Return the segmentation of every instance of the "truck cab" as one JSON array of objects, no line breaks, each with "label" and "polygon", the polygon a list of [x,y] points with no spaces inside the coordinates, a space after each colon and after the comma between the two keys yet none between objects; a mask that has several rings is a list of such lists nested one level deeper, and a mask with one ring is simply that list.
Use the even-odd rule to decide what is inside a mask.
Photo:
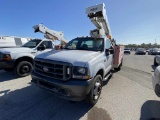
[{"label": "truck cab", "polygon": [[0,49],[0,69],[2,69],[6,71],[13,71],[13,69],[16,73],[17,74],[22,77],[29,75],[32,72],[33,68],[33,60],[35,56],[44,52],[46,52],[52,50],[54,47],[51,40],[48,40],[35,39],[28,41],[28,42],[21,46],[16,48],[4,48]]},{"label": "truck cab", "polygon": [[33,82],[38,86],[42,88],[44,88],[53,92],[60,97],[71,101],[78,101],[82,100],[87,97],[90,103],[94,105],[98,100],[101,93],[101,90],[103,85],[103,81],[107,79],[104,79],[109,75],[111,70],[112,70],[113,64],[113,55],[114,51],[113,47],[112,47],[109,39],[101,38],[83,37],[79,37],[81,38],[76,38],[67,43],[63,50],[56,50],[41,54],[35,57],[34,62],[34,70],[31,76],[32,76],[32,82]]}]

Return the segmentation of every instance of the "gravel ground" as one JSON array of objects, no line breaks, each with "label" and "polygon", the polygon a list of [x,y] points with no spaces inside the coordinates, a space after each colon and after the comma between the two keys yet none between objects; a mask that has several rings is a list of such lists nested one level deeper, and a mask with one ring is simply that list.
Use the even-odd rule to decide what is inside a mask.
[{"label": "gravel ground", "polygon": [[151,80],[151,75],[155,68],[153,65],[153,60],[154,56],[146,55],[136,55],[132,54],[124,56],[123,66],[121,70],[113,74],[112,78],[105,82],[100,99],[97,104],[93,107],[91,107],[84,101],[73,103],[58,98],[53,94],[47,91],[40,89],[31,83],[31,77],[18,78],[13,72],[8,73],[0,70],[0,120],[62,120],[79,120],[77,119],[86,120],[140,120],[138,119],[144,120],[154,118],[160,118],[160,99],[154,93]]}]

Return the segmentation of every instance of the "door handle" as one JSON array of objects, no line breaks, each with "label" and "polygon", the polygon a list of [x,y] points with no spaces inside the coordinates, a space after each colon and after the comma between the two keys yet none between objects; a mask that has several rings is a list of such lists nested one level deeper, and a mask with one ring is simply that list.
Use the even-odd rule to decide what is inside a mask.
[{"label": "door handle", "polygon": [[30,52],[33,53],[37,53],[35,52]]}]

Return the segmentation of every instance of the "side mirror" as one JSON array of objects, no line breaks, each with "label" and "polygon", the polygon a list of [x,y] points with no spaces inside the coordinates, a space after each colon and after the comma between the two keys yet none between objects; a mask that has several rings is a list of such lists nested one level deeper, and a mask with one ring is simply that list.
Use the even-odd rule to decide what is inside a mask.
[{"label": "side mirror", "polygon": [[42,45],[38,46],[37,50],[42,50],[42,51],[46,49],[46,47],[43,43]]},{"label": "side mirror", "polygon": [[106,56],[110,55],[109,54],[109,49],[106,49],[105,52]]}]

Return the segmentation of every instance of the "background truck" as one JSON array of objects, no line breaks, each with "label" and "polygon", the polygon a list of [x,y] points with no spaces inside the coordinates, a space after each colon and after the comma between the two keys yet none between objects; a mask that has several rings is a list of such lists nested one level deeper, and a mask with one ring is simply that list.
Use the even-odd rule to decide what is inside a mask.
[{"label": "background truck", "polygon": [[[12,71],[14,70],[19,76],[23,77],[28,75],[32,72],[33,68],[33,60],[35,56],[44,52],[50,51],[54,49],[54,42],[53,40],[43,39],[44,40],[38,39],[34,39],[27,42],[27,43],[19,47],[15,48],[6,48],[0,49],[0,69],[2,69],[6,71]],[[61,37],[63,41],[63,37],[60,32],[52,31],[50,29],[46,28],[40,24],[41,25],[34,26],[35,31],[36,30],[39,29],[45,31],[43,32],[50,30],[51,32],[49,32],[51,37],[51,35],[57,37],[57,38]],[[64,41],[65,43],[66,41],[66,40]]]},{"label": "background truck", "polygon": [[31,75],[32,76],[32,80],[38,87],[44,88],[53,92],[60,97],[67,100],[74,101],[79,101],[85,98],[89,101],[89,103],[93,105],[96,104],[100,96],[104,80],[105,82],[111,74],[112,70],[115,68],[120,69],[122,63],[124,50],[123,52],[123,46],[117,46],[113,38],[112,37],[107,18],[106,13],[105,4],[101,4],[99,5],[93,6],[86,9],[86,14],[87,12],[89,18],[93,24],[98,28],[90,31],[91,37],[78,37],[72,40],[67,43],[63,50],[58,50],[52,51],[45,53],[43,53],[35,57],[34,62],[34,70]]},{"label": "background truck", "polygon": [[31,40],[31,38],[27,38],[12,36],[0,36],[0,48],[16,47],[18,47],[24,44],[30,40]]}]

